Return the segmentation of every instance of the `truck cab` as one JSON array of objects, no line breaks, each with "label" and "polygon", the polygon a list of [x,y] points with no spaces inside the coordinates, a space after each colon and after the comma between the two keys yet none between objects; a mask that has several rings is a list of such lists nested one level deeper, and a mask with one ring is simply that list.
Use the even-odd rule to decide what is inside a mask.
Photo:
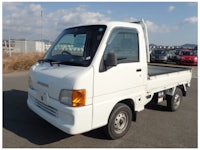
[{"label": "truck cab", "polygon": [[[35,65],[31,67],[29,75],[28,104],[29,108],[47,121],[68,134],[78,134],[92,130],[101,127],[105,126],[107,135],[112,139],[116,139],[125,135],[131,124],[132,117],[135,113],[143,110],[145,105],[152,99],[155,94],[170,95],[172,100],[175,93],[178,85],[182,93],[186,92],[186,88],[189,84],[191,79],[191,71],[183,69],[178,69],[179,75],[182,71],[183,78],[179,79],[178,83],[165,84],[159,85],[164,81],[166,83],[170,73],[172,78],[176,78],[177,74],[177,70],[160,67],[159,70],[163,70],[160,76],[150,76],[148,72],[155,73],[157,68],[148,66],[149,57],[148,44],[148,35],[144,23],[109,22],[104,24],[90,25],[81,26],[69,28],[65,30],[60,34],[46,54],[43,59],[38,61]],[[176,101],[170,100],[170,106],[174,108],[172,104]]]}]

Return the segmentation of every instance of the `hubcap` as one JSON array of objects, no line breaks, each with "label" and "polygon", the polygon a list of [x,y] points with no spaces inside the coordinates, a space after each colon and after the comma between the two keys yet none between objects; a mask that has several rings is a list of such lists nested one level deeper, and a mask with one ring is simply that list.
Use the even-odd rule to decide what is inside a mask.
[{"label": "hubcap", "polygon": [[114,121],[114,131],[118,134],[122,133],[126,128],[128,124],[128,120],[127,113],[125,112],[120,112],[116,117]]}]

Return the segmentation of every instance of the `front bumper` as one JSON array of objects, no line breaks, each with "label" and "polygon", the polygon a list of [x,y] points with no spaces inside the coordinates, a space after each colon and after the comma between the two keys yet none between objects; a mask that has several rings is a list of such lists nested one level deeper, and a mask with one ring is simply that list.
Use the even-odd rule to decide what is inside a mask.
[{"label": "front bumper", "polygon": [[167,62],[168,58],[166,57],[153,57],[152,56],[151,61],[156,62]]},{"label": "front bumper", "polygon": [[44,102],[40,100],[37,99],[34,93],[34,91],[29,89],[29,91],[27,103],[29,108],[41,117],[56,127],[65,132],[69,134],[78,134],[86,132],[91,130],[92,122],[92,105],[82,107],[78,107],[74,108],[75,107],[69,107],[60,103],[60,102],[54,99],[47,97],[48,98]]},{"label": "front bumper", "polygon": [[182,60],[181,59],[180,64],[185,65],[197,65],[198,63],[192,60]]}]

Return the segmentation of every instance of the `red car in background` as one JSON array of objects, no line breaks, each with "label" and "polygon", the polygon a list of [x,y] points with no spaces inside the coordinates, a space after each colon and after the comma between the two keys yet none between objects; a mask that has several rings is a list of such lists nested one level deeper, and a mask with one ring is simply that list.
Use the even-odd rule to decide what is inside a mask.
[{"label": "red car in background", "polygon": [[179,53],[179,57],[178,64],[187,65],[197,65],[198,63],[197,53],[195,51],[191,50],[182,50],[180,54]]}]

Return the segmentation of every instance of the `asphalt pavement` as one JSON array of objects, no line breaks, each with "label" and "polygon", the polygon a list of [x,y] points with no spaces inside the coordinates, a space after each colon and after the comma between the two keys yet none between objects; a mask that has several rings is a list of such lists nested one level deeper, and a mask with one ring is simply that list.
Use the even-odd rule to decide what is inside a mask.
[{"label": "asphalt pavement", "polygon": [[187,96],[183,99],[181,107],[177,112],[169,112],[164,105],[149,105],[144,111],[137,113],[137,118],[136,122],[133,121],[130,129],[126,136],[117,140],[110,140],[106,139],[102,128],[98,129],[83,134],[71,136],[65,133],[56,128],[44,120],[28,109],[26,102],[27,98],[28,76],[28,72],[15,73],[3,75],[3,144],[3,148],[44,148],[42,147],[51,148],[61,148],[59,147],[68,148],[196,148],[198,145],[197,106],[197,84],[198,80],[197,76],[197,67],[193,69],[196,71],[193,77],[190,88],[188,89]]}]

